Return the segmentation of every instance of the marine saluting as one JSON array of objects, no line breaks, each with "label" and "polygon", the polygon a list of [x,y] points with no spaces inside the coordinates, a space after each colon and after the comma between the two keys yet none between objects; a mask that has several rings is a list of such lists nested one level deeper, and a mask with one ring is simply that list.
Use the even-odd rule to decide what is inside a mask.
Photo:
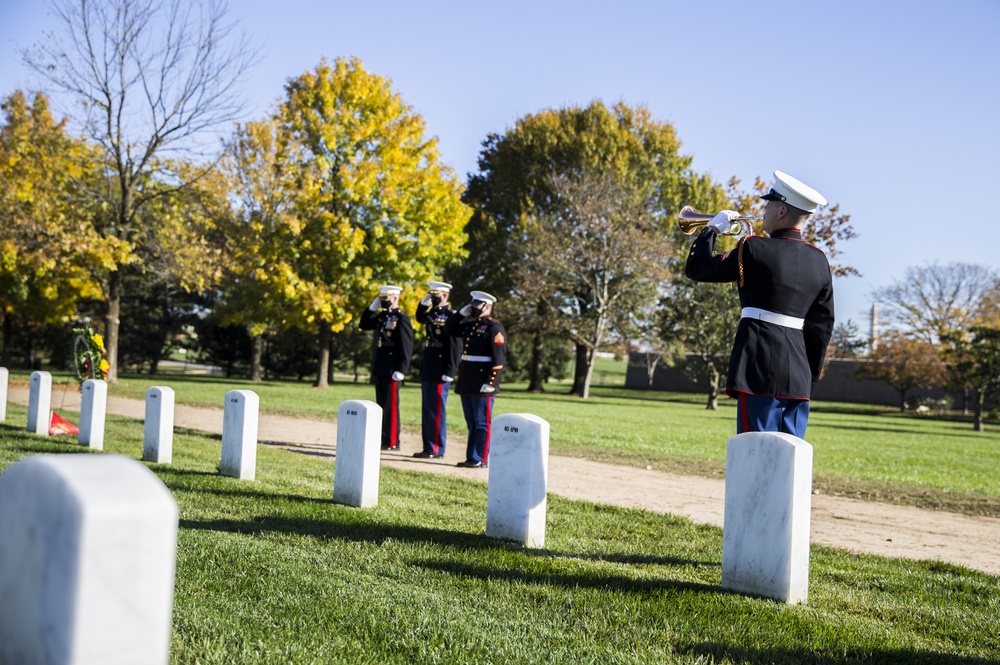
[{"label": "marine saluting", "polygon": [[506,360],[507,335],[503,325],[492,316],[492,308],[497,298],[486,292],[475,290],[471,292],[472,301],[448,319],[444,329],[445,334],[460,338],[462,342],[462,352],[455,389],[461,397],[463,409],[468,429],[466,459],[457,466],[471,468],[482,468],[488,466],[492,412],[495,397],[500,388],[500,379]]},{"label": "marine saluting", "polygon": [[448,320],[455,312],[448,302],[452,286],[444,281],[428,281],[428,292],[417,306],[416,321],[425,327],[425,339],[420,376],[422,392],[422,450],[413,454],[415,458],[435,459],[444,457],[447,437],[447,401],[450,387],[456,376],[462,350],[462,339],[445,334],[444,327]]},{"label": "marine saluting", "polygon": [[360,330],[375,330],[372,369],[372,382],[375,386],[377,404],[382,408],[382,450],[399,450],[400,442],[399,389],[409,368],[413,346],[413,329],[408,315],[398,307],[399,297],[403,287],[392,285],[381,285],[379,294],[362,314],[359,323]]}]

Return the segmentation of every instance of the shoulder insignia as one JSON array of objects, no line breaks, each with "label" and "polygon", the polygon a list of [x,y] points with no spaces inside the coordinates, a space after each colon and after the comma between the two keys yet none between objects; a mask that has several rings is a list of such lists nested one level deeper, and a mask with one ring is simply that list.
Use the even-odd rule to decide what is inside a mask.
[{"label": "shoulder insignia", "polygon": [[502,332],[497,332],[493,339],[494,344],[500,345],[504,344],[505,340],[504,336]]}]

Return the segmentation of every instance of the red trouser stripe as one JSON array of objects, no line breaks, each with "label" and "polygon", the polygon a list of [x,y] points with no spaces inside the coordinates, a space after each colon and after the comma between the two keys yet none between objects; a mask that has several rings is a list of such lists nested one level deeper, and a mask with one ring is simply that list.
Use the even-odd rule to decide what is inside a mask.
[{"label": "red trouser stripe", "polygon": [[745,393],[739,393],[739,399],[742,421],[742,426],[741,433],[745,433],[750,431],[749,416]]},{"label": "red trouser stripe", "polygon": [[439,454],[439,441],[443,404],[443,388],[445,384],[439,382],[437,385],[437,397],[433,446],[433,454]]},{"label": "red trouser stripe", "polygon": [[394,447],[398,445],[398,390],[399,382],[392,380],[390,391],[391,428],[390,437],[390,445]]},{"label": "red trouser stripe", "polygon": [[491,396],[486,399],[486,436],[482,461],[484,462],[488,462],[488,458],[491,438],[492,412],[493,397]]}]

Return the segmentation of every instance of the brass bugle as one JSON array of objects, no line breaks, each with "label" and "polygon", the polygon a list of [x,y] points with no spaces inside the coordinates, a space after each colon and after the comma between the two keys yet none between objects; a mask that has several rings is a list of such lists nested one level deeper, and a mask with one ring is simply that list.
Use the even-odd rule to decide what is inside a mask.
[{"label": "brass bugle", "polygon": [[[703,228],[713,219],[715,215],[699,213],[690,206],[684,206],[681,210],[678,216],[678,223],[681,231],[686,235],[690,235]],[[734,219],[732,228],[722,235],[747,235],[747,227],[751,227],[752,223],[763,219],[763,217],[747,216],[741,216]]]}]

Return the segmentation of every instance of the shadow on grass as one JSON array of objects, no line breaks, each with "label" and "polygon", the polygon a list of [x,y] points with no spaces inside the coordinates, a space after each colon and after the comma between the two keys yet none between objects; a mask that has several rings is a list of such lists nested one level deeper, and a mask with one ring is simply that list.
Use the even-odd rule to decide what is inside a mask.
[{"label": "shadow on grass", "polygon": [[[686,567],[720,567],[718,561],[699,561],[666,556],[640,555],[570,553],[546,549],[528,549],[517,543],[473,533],[417,526],[394,524],[373,524],[369,523],[280,516],[261,516],[247,520],[232,520],[226,519],[204,520],[181,519],[179,524],[182,529],[212,531],[254,536],[271,533],[300,535],[314,538],[381,545],[392,541],[423,544],[434,544],[466,550],[501,550],[531,558],[560,559],[580,559],[632,565],[652,565]],[[332,500],[309,497],[281,495],[280,499],[309,504],[333,504]],[[453,566],[441,564],[444,571],[457,572]],[[418,565],[431,565],[426,562]]]},{"label": "shadow on grass", "polygon": [[997,660],[952,654],[911,650],[881,650],[836,652],[828,655],[804,649],[754,649],[711,642],[703,642],[689,645],[678,644],[676,648],[678,653],[698,657],[699,661],[707,657],[713,662],[729,662],[759,665],[782,663],[799,665],[888,664],[904,663],[910,665],[995,665]]},{"label": "shadow on grass", "polygon": [[738,595],[714,585],[665,579],[638,579],[621,575],[610,575],[599,573],[588,575],[527,571],[515,568],[474,565],[434,560],[426,560],[414,563],[426,569],[459,576],[493,581],[497,580],[545,586],[559,586],[570,589],[587,588],[613,591],[646,593],[665,590],[688,591],[726,595]]}]

